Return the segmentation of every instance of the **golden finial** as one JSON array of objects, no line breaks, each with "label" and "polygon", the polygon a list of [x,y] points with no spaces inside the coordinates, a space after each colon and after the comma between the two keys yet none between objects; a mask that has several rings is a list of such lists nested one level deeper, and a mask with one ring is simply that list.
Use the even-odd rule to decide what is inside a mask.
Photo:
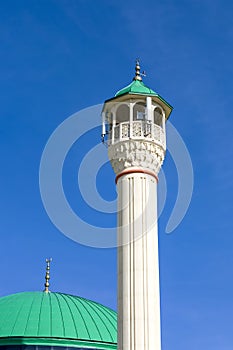
[{"label": "golden finial", "polygon": [[142,80],[142,79],[140,71],[140,62],[138,58],[136,61],[135,72],[135,76],[133,80],[143,81]]},{"label": "golden finial", "polygon": [[49,285],[50,273],[50,264],[52,260],[52,258],[48,258],[50,259],[46,259],[46,269],[45,282],[44,286],[45,286],[44,292],[49,293],[49,291],[50,293],[49,288],[50,283]]}]

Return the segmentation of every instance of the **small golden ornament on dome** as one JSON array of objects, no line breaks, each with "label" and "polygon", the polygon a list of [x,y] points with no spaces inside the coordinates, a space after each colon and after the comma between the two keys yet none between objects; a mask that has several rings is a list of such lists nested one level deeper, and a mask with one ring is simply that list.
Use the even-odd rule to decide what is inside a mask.
[{"label": "small golden ornament on dome", "polygon": [[49,285],[50,275],[50,264],[52,260],[52,258],[47,258],[46,261],[46,269],[45,282],[44,286],[45,286],[44,292],[47,293],[51,292],[49,290],[50,283]]},{"label": "small golden ornament on dome", "polygon": [[142,79],[140,71],[141,67],[140,69],[140,62],[138,58],[136,61],[135,72],[135,76],[133,80],[143,81],[142,80]]}]

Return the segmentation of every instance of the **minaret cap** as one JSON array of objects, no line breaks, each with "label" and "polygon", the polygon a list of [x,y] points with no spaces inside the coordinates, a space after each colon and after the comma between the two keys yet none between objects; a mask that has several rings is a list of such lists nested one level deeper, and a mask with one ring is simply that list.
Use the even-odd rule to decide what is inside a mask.
[{"label": "minaret cap", "polygon": [[45,282],[44,286],[45,286],[44,292],[47,293],[51,292],[49,290],[50,283],[49,285],[50,275],[50,264],[52,260],[52,258],[47,258],[46,261],[46,269]]},{"label": "minaret cap", "polygon": [[132,79],[135,80],[142,81],[142,79],[140,71],[140,64],[139,59],[136,60],[135,73],[135,77]]}]

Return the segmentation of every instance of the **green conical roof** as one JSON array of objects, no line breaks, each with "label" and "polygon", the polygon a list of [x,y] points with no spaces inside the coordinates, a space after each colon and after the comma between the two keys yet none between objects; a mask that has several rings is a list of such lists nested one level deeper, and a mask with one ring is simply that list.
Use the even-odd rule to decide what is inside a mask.
[{"label": "green conical roof", "polygon": [[124,96],[131,95],[129,96],[136,95],[141,95],[150,96],[153,98],[151,99],[159,100],[164,104],[163,106],[165,110],[167,120],[173,108],[168,102],[157,93],[153,90],[145,85],[141,80],[133,80],[129,85],[123,88],[116,93],[114,97],[106,100],[105,103],[107,103],[115,100],[118,101]]},{"label": "green conical roof", "polygon": [[141,94],[157,96],[159,95],[154,91],[145,85],[142,81],[138,80],[133,80],[132,83],[122,89],[115,94],[116,97],[120,96],[124,94],[130,93],[137,94]]},{"label": "green conical roof", "polygon": [[32,345],[63,346],[72,346],[78,348],[111,349],[117,349],[117,316],[116,312],[100,304],[83,298],[65,294],[58,293],[32,292],[24,292],[0,298],[0,345],[17,345],[21,344]]},{"label": "green conical roof", "polygon": [[156,92],[147,86],[142,82],[142,78],[145,74],[144,73],[140,73],[140,65],[139,60],[136,60],[135,73],[135,75],[132,82],[128,85],[117,92],[114,97],[106,100],[104,105],[103,112],[107,111],[108,112],[107,104],[110,102],[122,102],[127,101],[128,98],[132,98],[137,99],[139,96],[136,95],[144,95],[144,99],[145,101],[145,96],[149,96],[151,97],[153,102],[158,103],[160,104],[162,101],[162,106],[165,112],[165,116],[166,120],[168,119],[173,107],[164,99]]}]

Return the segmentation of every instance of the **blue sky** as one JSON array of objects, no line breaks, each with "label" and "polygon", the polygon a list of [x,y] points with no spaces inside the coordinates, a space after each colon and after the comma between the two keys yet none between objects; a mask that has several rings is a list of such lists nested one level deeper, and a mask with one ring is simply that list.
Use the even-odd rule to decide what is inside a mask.
[{"label": "blue sky", "polygon": [[[1,186],[0,271],[1,275],[0,296],[27,290],[42,290],[44,281],[44,258],[53,256],[51,290],[79,295],[98,301],[116,309],[116,249],[96,249],[79,245],[65,237],[50,221],[43,207],[39,189],[39,165],[43,149],[50,135],[60,123],[72,114],[86,107],[101,103],[130,82],[133,76],[135,58],[140,57],[147,76],[144,80],[147,85],[158,92],[174,106],[171,121],[182,137],[189,151],[193,164],[195,181],[192,201],[188,212],[180,226],[171,235],[165,234],[165,229],[177,195],[177,174],[173,160],[168,153],[163,169],[165,173],[168,187],[167,202],[159,222],[163,350],[232,349],[233,297],[232,210],[233,178],[232,115],[233,48],[232,2],[225,0],[185,0],[146,1],[42,0],[11,0],[0,3],[0,33],[1,51],[0,55],[1,157]],[[80,144],[75,144],[67,158],[64,171],[64,189],[75,211],[80,198],[76,182],[78,161],[83,151],[98,142],[98,133],[92,133]],[[109,165],[105,165],[97,179],[100,193],[107,199],[115,199],[114,175]],[[89,208],[83,207],[82,215],[98,222],[103,219],[96,214],[90,218]],[[115,225],[115,215],[105,217],[106,224]]]}]

